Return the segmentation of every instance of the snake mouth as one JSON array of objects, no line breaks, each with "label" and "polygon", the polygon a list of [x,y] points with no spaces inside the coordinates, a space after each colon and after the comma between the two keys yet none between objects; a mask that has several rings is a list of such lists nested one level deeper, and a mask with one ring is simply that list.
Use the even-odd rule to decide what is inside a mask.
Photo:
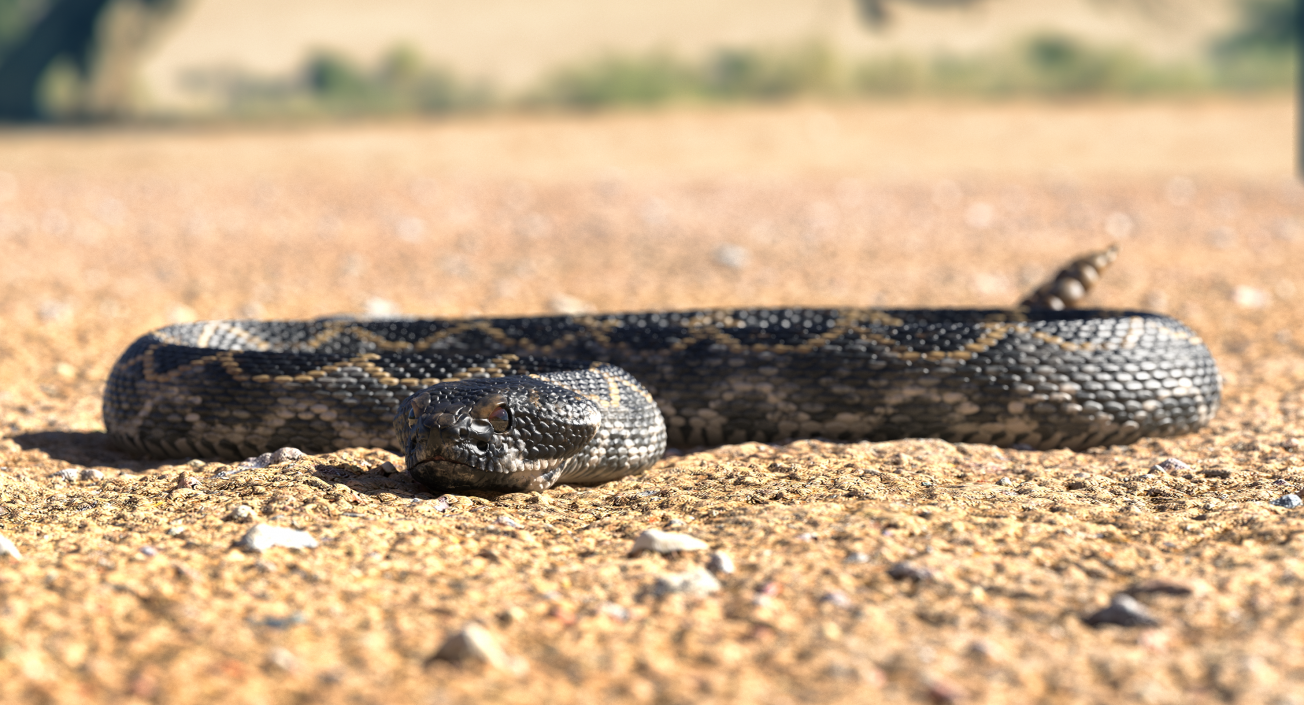
[{"label": "snake mouth", "polygon": [[560,471],[560,467],[546,472],[528,471],[509,472],[485,470],[442,456],[434,456],[407,469],[413,478],[436,493],[445,492],[455,493],[459,491],[474,490],[507,493],[537,491],[553,486]]}]

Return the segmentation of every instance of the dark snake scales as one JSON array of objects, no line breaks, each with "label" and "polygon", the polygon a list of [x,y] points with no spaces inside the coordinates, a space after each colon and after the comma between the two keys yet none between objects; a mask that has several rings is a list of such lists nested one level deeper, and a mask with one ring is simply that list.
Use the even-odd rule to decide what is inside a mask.
[{"label": "dark snake scales", "polygon": [[213,321],[167,326],[136,340],[114,366],[104,396],[104,422],[115,444],[150,456],[243,458],[290,445],[311,454],[364,445],[402,452],[414,477],[434,489],[539,490],[559,482],[598,483],[642,471],[662,456],[665,445],[686,448],[752,441],[773,442],[812,437],[852,441],[922,437],[1043,449],[1130,443],[1144,436],[1173,436],[1206,425],[1219,404],[1221,381],[1215,362],[1198,336],[1173,318],[1146,312],[1054,310],[1081,296],[1112,257],[1112,251],[1079,259],[1017,310],[748,309],[495,319],[289,322]]}]

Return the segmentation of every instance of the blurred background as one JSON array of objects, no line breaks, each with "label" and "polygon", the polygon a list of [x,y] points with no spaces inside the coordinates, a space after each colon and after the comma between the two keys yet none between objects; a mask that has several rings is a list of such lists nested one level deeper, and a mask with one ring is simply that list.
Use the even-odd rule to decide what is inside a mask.
[{"label": "blurred background", "polygon": [[0,0],[0,322],[0,404],[26,395],[85,413],[24,416],[21,423],[97,426],[99,391],[116,356],[137,334],[171,322],[234,317],[497,315],[727,306],[1007,306],[1069,257],[1118,240],[1125,252],[1094,303],[1175,313],[1232,356],[1295,350],[1303,280],[1287,264],[1301,245],[1301,191],[1293,173],[1294,3],[1289,0],[649,0],[370,0]]},{"label": "blurred background", "polygon": [[490,0],[473,4],[452,0],[286,0],[271,4],[254,0],[0,0],[0,118],[15,120],[230,119],[592,109],[617,106],[694,102],[778,101],[804,97],[839,100],[909,96],[1141,96],[1284,91],[1291,84],[1294,0],[717,0],[711,3],[675,0],[604,3],[587,0]]}]

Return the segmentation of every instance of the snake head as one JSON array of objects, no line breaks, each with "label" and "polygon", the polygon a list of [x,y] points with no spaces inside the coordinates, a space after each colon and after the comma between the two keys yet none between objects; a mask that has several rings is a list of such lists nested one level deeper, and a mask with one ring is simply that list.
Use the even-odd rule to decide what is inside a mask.
[{"label": "snake head", "polygon": [[583,450],[595,437],[603,419],[597,404],[557,384],[526,376],[451,381],[435,385],[405,399],[400,405],[393,424],[413,478],[437,492],[471,489],[508,492],[546,489],[554,484],[568,462]]}]

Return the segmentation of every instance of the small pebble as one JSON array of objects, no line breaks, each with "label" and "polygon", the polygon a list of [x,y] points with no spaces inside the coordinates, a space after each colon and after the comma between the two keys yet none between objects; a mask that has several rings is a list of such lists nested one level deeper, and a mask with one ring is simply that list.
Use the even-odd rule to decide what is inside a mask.
[{"label": "small pebble", "polygon": [[497,524],[509,527],[513,529],[520,529],[522,528],[521,524],[508,515],[499,515],[495,521]]},{"label": "small pebble", "polygon": [[379,467],[380,470],[387,475],[391,475],[396,474],[399,472],[395,465],[389,461],[384,461]]},{"label": "small pebble", "polygon": [[1012,479],[1008,477],[1001,477],[997,482],[998,485],[1007,487],[1013,485],[1014,483]]},{"label": "small pebble", "polygon": [[847,609],[853,606],[853,604],[849,597],[843,593],[838,591],[831,591],[826,593],[821,597],[820,602],[829,604],[840,609]]},{"label": "small pebble", "polygon": [[517,606],[513,606],[499,612],[496,616],[499,623],[504,626],[508,626],[525,621],[527,614],[523,609]]},{"label": "small pebble", "polygon": [[1292,509],[1299,507],[1304,501],[1296,494],[1290,493],[1271,501],[1271,505]]},{"label": "small pebble", "polygon": [[80,471],[73,468],[66,468],[55,473],[54,476],[70,482],[76,482],[80,477]]},{"label": "small pebble", "polygon": [[274,647],[268,653],[267,659],[268,665],[275,669],[286,672],[290,672],[295,671],[298,667],[298,661],[294,654],[287,649],[280,647]]},{"label": "small pebble", "polygon": [[200,486],[201,482],[197,477],[184,472],[178,474],[176,481],[176,488],[181,489],[194,489]]},{"label": "small pebble", "polygon": [[178,526],[174,526],[169,528],[166,532],[168,536],[175,537],[179,536],[183,534],[187,531],[186,527]]},{"label": "small pebble", "polygon": [[246,459],[239,464],[240,469],[256,469],[265,468],[277,464],[302,458],[305,454],[297,448],[289,447],[283,447],[273,452],[262,454],[256,457]]},{"label": "small pebble", "polygon": [[1154,626],[1159,623],[1149,614],[1148,610],[1133,597],[1125,593],[1120,593],[1112,596],[1110,605],[1084,618],[1085,622],[1089,625],[1095,627],[1105,624],[1112,624],[1127,627]]},{"label": "small pebble", "polygon": [[702,597],[718,592],[721,588],[720,582],[707,570],[701,567],[682,573],[672,573],[659,576],[653,585],[651,590],[654,595],[662,597],[672,594],[684,594],[690,596]]},{"label": "small pebble", "polygon": [[207,463],[200,459],[192,459],[185,464],[189,467],[195,469],[203,468]]},{"label": "small pebble", "polygon": [[804,542],[810,542],[815,540],[819,537],[816,534],[807,532],[800,534],[795,537],[797,541]]},{"label": "small pebble", "polygon": [[649,529],[643,532],[635,541],[629,555],[636,556],[649,551],[663,554],[687,551],[707,550],[710,546],[701,540],[686,534]]},{"label": "small pebble", "polygon": [[318,542],[306,532],[284,527],[280,527],[263,524],[258,524],[248,530],[244,536],[239,542],[239,547],[247,551],[262,552],[273,547],[282,547],[296,549],[314,548],[318,546]]},{"label": "small pebble", "polygon": [[83,481],[99,481],[103,480],[105,476],[103,472],[94,468],[83,468],[79,474],[79,479]]},{"label": "small pebble", "polygon": [[616,603],[608,602],[603,605],[600,609],[601,613],[613,620],[620,622],[629,622],[631,615],[629,609]]},{"label": "small pebble", "polygon": [[156,556],[160,552],[153,546],[147,545],[140,548],[139,552],[145,556],[150,557]]},{"label": "small pebble", "polygon": [[460,665],[471,663],[477,663],[501,670],[513,670],[513,660],[507,654],[488,630],[476,623],[469,623],[461,630],[448,637],[429,661],[443,661]]},{"label": "small pebble", "polygon": [[253,521],[255,514],[254,510],[248,505],[241,504],[233,508],[229,514],[225,518],[226,520],[233,521],[240,523],[247,523]]},{"label": "small pebble", "polygon": [[716,551],[711,554],[706,567],[710,571],[716,575],[728,575],[735,573],[735,565],[730,555],[722,551]]},{"label": "small pebble", "polygon": [[871,559],[867,553],[856,551],[858,552],[851,552],[845,557],[844,562],[851,564],[862,564],[869,563]]},{"label": "small pebble", "polygon": [[909,580],[913,582],[924,582],[932,579],[933,575],[931,571],[926,568],[907,562],[898,562],[889,568],[888,575],[895,580],[899,581],[904,580]]},{"label": "small pebble", "polygon": [[0,554],[6,555],[15,560],[22,560],[22,555],[14,543],[7,537],[0,533]]},{"label": "small pebble", "polygon": [[1168,458],[1150,467],[1152,473],[1160,474],[1164,473],[1175,474],[1179,472],[1188,472],[1191,470],[1190,466],[1178,459],[1174,458]]}]

